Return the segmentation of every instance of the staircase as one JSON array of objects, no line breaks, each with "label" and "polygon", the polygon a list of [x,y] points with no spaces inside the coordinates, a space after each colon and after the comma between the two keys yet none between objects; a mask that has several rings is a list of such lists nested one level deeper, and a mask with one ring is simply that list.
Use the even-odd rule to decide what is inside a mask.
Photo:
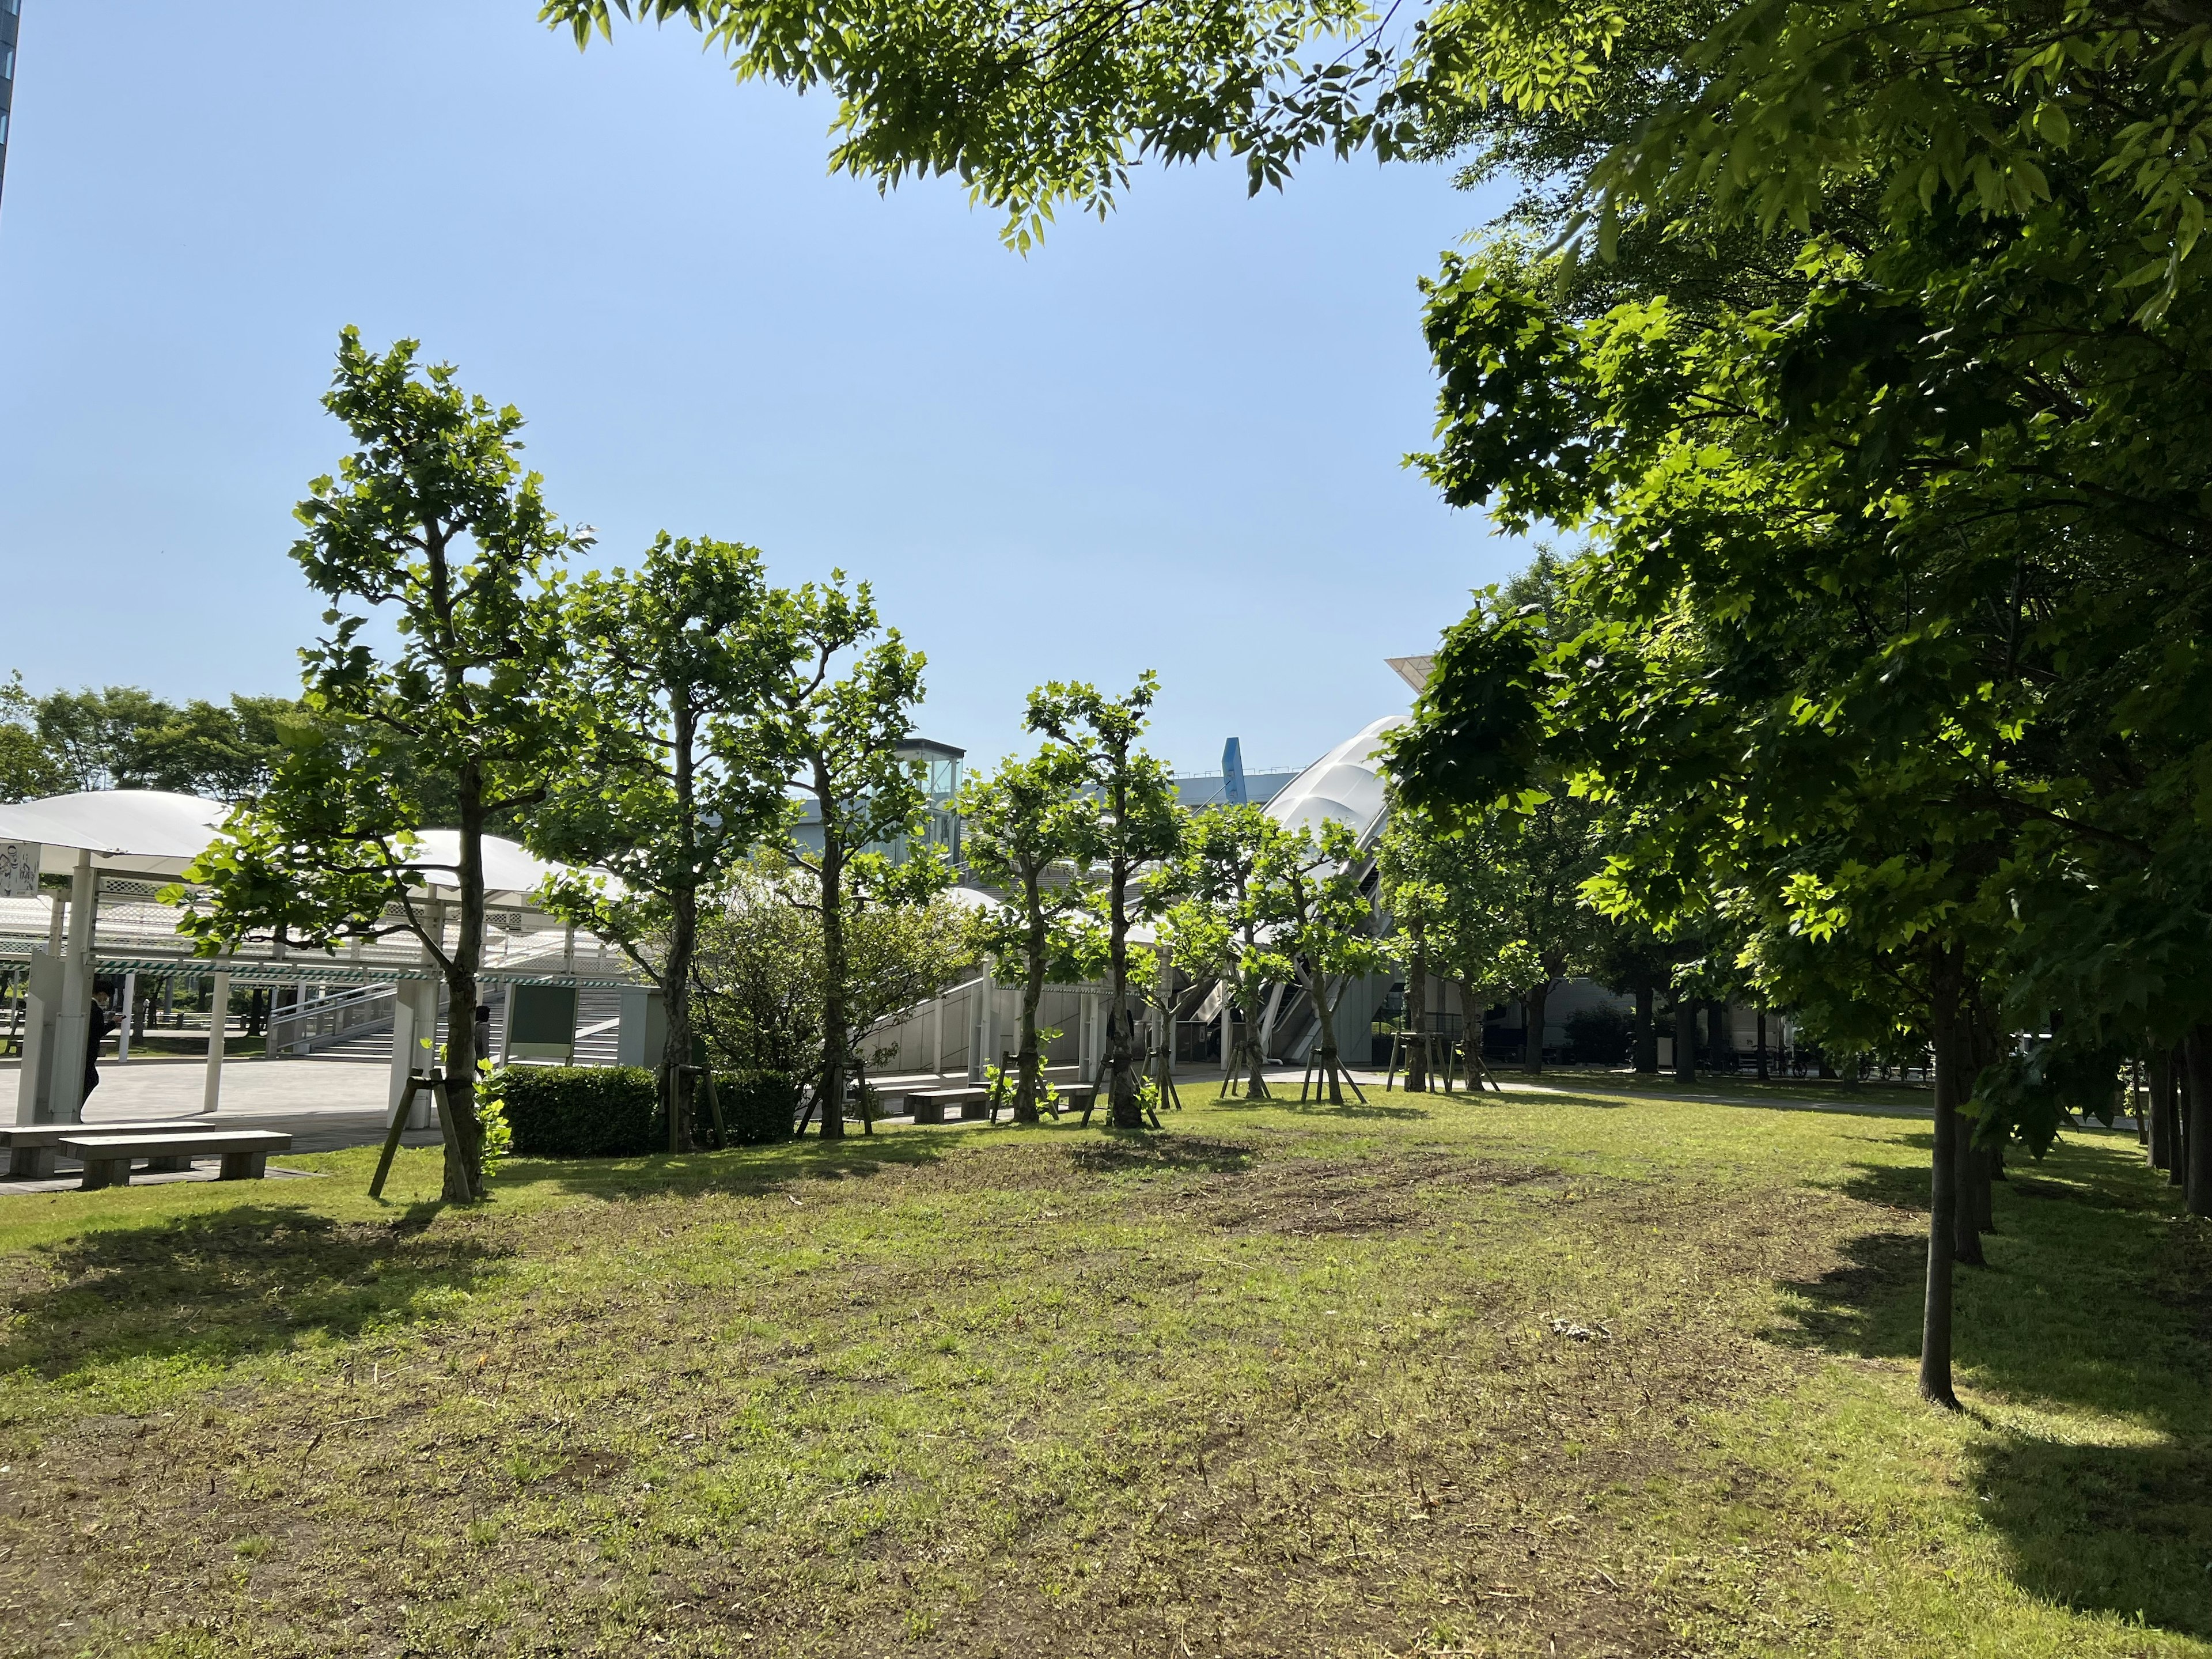
[{"label": "staircase", "polygon": [[[620,993],[607,988],[580,988],[578,994],[577,1033],[574,1064],[589,1066],[612,1066],[617,1063]],[[304,1057],[318,1060],[389,1064],[393,1033],[388,1014],[381,1022],[346,1033]],[[497,983],[486,988],[484,998],[493,1010],[491,1024],[495,1045],[502,1018],[507,987]],[[437,1042],[442,1044],[446,1038],[446,999],[442,988]]]}]

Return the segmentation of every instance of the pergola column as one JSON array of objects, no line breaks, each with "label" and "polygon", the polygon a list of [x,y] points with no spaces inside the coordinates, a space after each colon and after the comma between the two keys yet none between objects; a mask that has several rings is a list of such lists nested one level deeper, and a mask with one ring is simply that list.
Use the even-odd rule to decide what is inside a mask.
[{"label": "pergola column", "polygon": [[204,1085],[203,1114],[213,1116],[219,1109],[222,1076],[226,1048],[228,1009],[230,990],[230,975],[227,959],[215,972],[209,1030],[209,1043]]},{"label": "pergola column", "polygon": [[67,946],[64,959],[62,1009],[56,1025],[56,1050],[52,1077],[52,1121],[82,1122],[83,1083],[93,976],[90,965],[98,883],[88,850],[80,850],[72,876],[67,926]]}]

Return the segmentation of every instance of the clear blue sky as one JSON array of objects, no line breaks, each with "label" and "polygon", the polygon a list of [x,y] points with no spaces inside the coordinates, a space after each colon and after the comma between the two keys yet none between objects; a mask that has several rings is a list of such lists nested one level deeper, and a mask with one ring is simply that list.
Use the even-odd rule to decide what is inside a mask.
[{"label": "clear blue sky", "polygon": [[1381,659],[1420,650],[1522,555],[1473,514],[1450,513],[1399,458],[1427,441],[1433,397],[1414,283],[1486,210],[1437,170],[1316,163],[1286,193],[1248,200],[1236,165],[1139,173],[1123,210],[1106,224],[1071,219],[1026,260],[1000,247],[996,221],[944,181],[895,191],[825,174],[827,103],[733,82],[689,33],[627,30],[583,55],[535,23],[535,0],[25,0],[15,119],[0,224],[0,672],[20,666],[33,687],[121,681],[177,697],[291,690],[316,611],[287,556],[292,503],[343,451],[343,431],[318,407],[338,327],[354,322],[375,343],[412,334],[486,396],[520,406],[556,510],[601,530],[600,562],[619,562],[660,528],[753,542],[786,582],[842,568],[874,581],[884,614],[931,658],[923,729],[988,762],[1016,743],[1023,696],[1047,677],[1124,684],[1147,665],[1164,676],[1155,750],[1181,767],[1211,768],[1234,732],[1249,766],[1301,763],[1407,697]]}]

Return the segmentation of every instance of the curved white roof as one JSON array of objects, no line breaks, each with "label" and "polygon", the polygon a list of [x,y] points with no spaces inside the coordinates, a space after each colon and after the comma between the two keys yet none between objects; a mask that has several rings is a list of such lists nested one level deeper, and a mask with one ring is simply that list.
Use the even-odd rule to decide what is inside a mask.
[{"label": "curved white roof", "polygon": [[229,808],[222,803],[189,795],[155,791],[119,790],[75,793],[0,806],[0,838],[42,843],[41,872],[65,875],[75,868],[79,851],[91,851],[95,869],[158,878],[176,878],[213,840]]},{"label": "curved white roof", "polygon": [[[231,808],[222,802],[159,791],[118,790],[82,793],[0,806],[0,838],[42,843],[41,872],[64,876],[74,870],[79,851],[90,851],[94,867],[104,872],[152,878],[178,878],[217,836]],[[512,841],[488,835],[483,838],[488,902],[506,906],[526,905],[544,877],[566,867],[538,859]],[[459,831],[434,828],[420,832],[418,860],[432,892],[455,887],[448,868],[459,860]]]},{"label": "curved white roof", "polygon": [[1408,723],[1407,715],[1391,715],[1375,720],[1308,767],[1268,801],[1264,811],[1293,833],[1305,826],[1318,831],[1322,823],[1331,821],[1349,824],[1364,847],[1379,833],[1386,808],[1386,788],[1379,762],[1382,743],[1390,732]]}]

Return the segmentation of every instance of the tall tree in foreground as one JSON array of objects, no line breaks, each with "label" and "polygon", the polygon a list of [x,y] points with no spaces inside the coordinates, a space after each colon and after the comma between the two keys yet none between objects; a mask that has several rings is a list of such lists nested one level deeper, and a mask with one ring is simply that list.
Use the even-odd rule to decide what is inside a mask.
[{"label": "tall tree in foreground", "polygon": [[[438,964],[450,997],[444,1196],[462,1202],[482,1196],[481,1152],[475,1103],[477,981],[486,930],[483,836],[495,817],[539,803],[564,761],[546,710],[567,666],[556,590],[561,558],[589,541],[560,526],[517,458],[520,415],[460,390],[451,365],[418,368],[412,340],[376,355],[347,328],[325,406],[346,423],[360,447],[296,508],[306,532],[290,550],[313,586],[328,598],[330,634],[302,653],[309,715],[264,792],[234,811],[186,878],[210,889],[213,908],[183,922],[208,954],[256,933],[331,951],[340,940],[409,933]],[[457,848],[450,864],[425,860],[426,791],[453,805]],[[457,890],[455,925],[422,892],[428,874]],[[363,636],[377,614],[389,617],[395,642],[379,648]]]},{"label": "tall tree in foreground", "polygon": [[754,731],[769,675],[779,665],[762,633],[769,592],[757,551],[733,543],[673,538],[663,532],[647,551],[637,572],[587,576],[571,591],[565,612],[576,662],[558,697],[557,720],[575,763],[555,780],[546,801],[532,817],[525,841],[541,855],[611,872],[614,880],[574,867],[550,879],[544,896],[550,908],[619,945],[663,994],[667,1033],[659,1067],[672,1152],[690,1149],[694,1119],[686,1071],[692,1055],[692,975],[701,899],[783,826],[791,805],[779,777],[762,775]]},{"label": "tall tree in foreground", "polygon": [[1007,902],[986,925],[987,955],[1014,969],[1021,989],[1017,1085],[1012,1115],[1017,1123],[1036,1123],[1044,1094],[1037,1011],[1047,980],[1073,975],[1079,921],[1086,913],[1086,874],[1102,847],[1097,799],[1083,792],[1085,772],[1079,755],[1063,744],[1048,742],[1030,758],[1007,757],[993,775],[968,783],[960,803],[963,844],[973,878],[1008,895]]},{"label": "tall tree in foreground", "polygon": [[1157,690],[1157,675],[1147,670],[1128,694],[1110,699],[1086,683],[1051,683],[1031,694],[1025,721],[1030,729],[1050,736],[1075,754],[1098,801],[1099,859],[1107,876],[1101,897],[1107,927],[1107,969],[1109,986],[1105,1052],[1110,1123],[1119,1129],[1144,1127],[1133,1019],[1128,993],[1129,958],[1127,938],[1136,874],[1143,866],[1172,857],[1180,847],[1182,820],[1166,768],[1139,746]]},{"label": "tall tree in foreground", "polygon": [[806,903],[820,921],[823,983],[821,1061],[815,1079],[823,1138],[842,1137],[844,1099],[854,1036],[851,918],[869,902],[918,900],[943,889],[951,873],[933,848],[912,853],[902,861],[882,848],[913,833],[926,804],[913,763],[899,757],[897,747],[911,734],[911,711],[921,698],[924,658],[880,623],[868,583],[848,590],[842,570],[827,583],[775,593],[763,623],[775,668],[764,686],[763,709],[746,763],[806,793],[815,803],[819,845],[804,825],[791,856],[812,878]]}]

